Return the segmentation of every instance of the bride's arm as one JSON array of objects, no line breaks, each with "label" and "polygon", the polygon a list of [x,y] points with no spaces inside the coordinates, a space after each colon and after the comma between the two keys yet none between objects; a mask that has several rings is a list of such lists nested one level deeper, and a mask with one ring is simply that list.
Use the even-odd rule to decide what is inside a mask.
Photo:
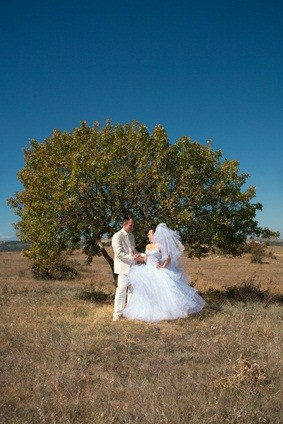
[{"label": "bride's arm", "polygon": [[161,266],[161,264],[159,264],[158,263],[157,268],[166,268],[169,264],[171,261],[170,255],[168,255],[166,259]]}]

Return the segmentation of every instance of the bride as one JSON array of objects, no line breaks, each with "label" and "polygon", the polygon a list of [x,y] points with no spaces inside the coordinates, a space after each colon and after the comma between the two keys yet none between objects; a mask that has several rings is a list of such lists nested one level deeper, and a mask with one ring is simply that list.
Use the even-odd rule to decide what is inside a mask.
[{"label": "bride", "polygon": [[127,319],[134,320],[140,320],[148,322],[156,322],[162,320],[169,320],[186,317],[190,314],[201,311],[205,304],[205,302],[195,289],[189,285],[187,279],[178,266],[178,260],[184,250],[178,233],[169,229],[165,223],[162,223],[157,226],[155,231],[151,229],[147,234],[150,243],[146,247],[144,258],[145,265],[132,265],[128,277],[128,284],[131,286],[132,294],[126,307],[122,313]]}]

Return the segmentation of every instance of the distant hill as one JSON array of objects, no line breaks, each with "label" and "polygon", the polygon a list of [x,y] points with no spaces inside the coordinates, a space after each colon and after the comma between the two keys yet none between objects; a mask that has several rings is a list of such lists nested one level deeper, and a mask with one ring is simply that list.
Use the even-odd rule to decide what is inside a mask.
[{"label": "distant hill", "polygon": [[[23,243],[19,241],[0,241],[0,252],[18,252],[29,248],[29,244],[27,243]],[[253,239],[269,244],[271,246],[283,246],[283,239],[270,239],[272,240],[265,239],[255,238],[257,239]],[[108,246],[112,244],[110,239],[103,239],[104,245]]]},{"label": "distant hill", "polygon": [[283,246],[283,240],[281,239],[279,240],[273,240],[268,242],[270,246]]},{"label": "distant hill", "polygon": [[29,248],[29,244],[27,243],[23,243],[19,241],[0,241],[0,252],[3,251],[9,252],[9,251],[13,252],[14,251],[20,251],[24,249],[28,249]]},{"label": "distant hill", "polygon": [[[257,241],[259,241],[263,243],[265,243],[271,246],[283,246],[283,241],[282,237],[281,239],[273,239],[259,238],[255,238],[252,240]],[[251,239],[250,240],[251,242]]]}]

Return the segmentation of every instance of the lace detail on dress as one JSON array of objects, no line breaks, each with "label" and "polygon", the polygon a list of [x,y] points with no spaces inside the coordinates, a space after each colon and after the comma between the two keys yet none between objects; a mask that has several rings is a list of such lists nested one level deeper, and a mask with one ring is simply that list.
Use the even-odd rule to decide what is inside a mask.
[{"label": "lace detail on dress", "polygon": [[159,264],[161,258],[161,254],[157,247],[153,249],[149,250],[145,250],[146,258],[147,256],[146,265],[149,266],[155,266]]}]

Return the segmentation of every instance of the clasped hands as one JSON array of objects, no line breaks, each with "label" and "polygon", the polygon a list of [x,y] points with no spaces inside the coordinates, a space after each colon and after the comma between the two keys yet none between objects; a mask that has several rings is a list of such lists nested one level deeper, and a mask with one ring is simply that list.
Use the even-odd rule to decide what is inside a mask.
[{"label": "clasped hands", "polygon": [[137,253],[133,255],[133,257],[136,262],[143,261],[144,261],[144,255],[140,253]]}]

